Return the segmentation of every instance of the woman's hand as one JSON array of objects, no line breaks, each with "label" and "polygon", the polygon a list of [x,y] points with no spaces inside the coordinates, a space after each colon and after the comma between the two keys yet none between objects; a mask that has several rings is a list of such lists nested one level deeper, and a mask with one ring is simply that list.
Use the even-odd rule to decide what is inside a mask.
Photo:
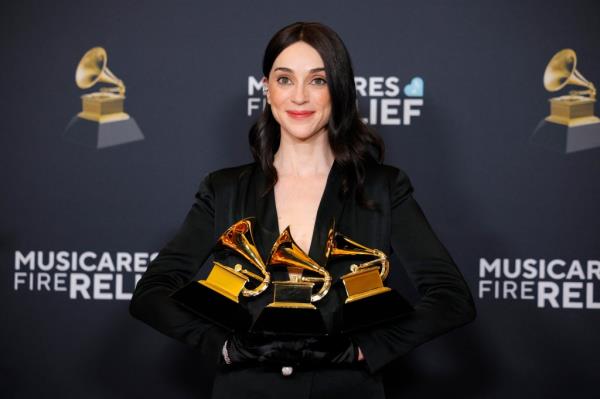
[{"label": "woman's hand", "polygon": [[225,344],[223,348],[223,359],[227,364],[260,363],[279,365],[299,365],[350,364],[363,359],[362,353],[359,349],[349,338],[344,336],[312,337],[271,337],[252,334],[238,334],[232,336]]}]

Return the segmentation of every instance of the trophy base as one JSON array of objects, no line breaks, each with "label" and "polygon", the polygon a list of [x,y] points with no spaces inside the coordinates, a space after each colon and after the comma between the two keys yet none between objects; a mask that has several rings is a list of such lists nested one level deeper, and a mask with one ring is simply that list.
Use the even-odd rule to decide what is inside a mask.
[{"label": "trophy base", "polygon": [[311,303],[305,303],[285,302],[274,302],[266,306],[269,308],[277,308],[298,309],[311,309],[316,310],[316,307]]},{"label": "trophy base", "polygon": [[129,116],[125,119],[119,119],[112,121],[101,122],[88,119],[77,114],[68,124],[62,137],[68,141],[91,148],[100,149],[136,141],[145,139],[134,118]]},{"label": "trophy base", "polygon": [[348,297],[345,302],[347,304],[373,296],[382,294],[386,292],[391,291],[391,288],[387,287],[380,287],[364,292],[354,294]]},{"label": "trophy base", "polygon": [[551,121],[547,119],[540,121],[530,139],[531,143],[537,146],[563,153],[568,153],[600,147],[600,119],[596,118],[596,120],[591,123],[576,125],[567,125]]},{"label": "trophy base", "polygon": [[413,306],[395,290],[390,290],[379,294],[369,296],[360,300],[345,303],[343,307],[342,324],[342,333],[352,332],[353,331],[366,328],[392,320],[403,316],[413,311]]},{"label": "trophy base", "polygon": [[103,123],[103,122],[107,122],[126,119],[130,117],[124,112],[124,103],[125,97],[119,94],[108,92],[96,92],[87,94],[81,96],[82,100],[82,111],[78,116],[82,118]]},{"label": "trophy base", "polygon": [[324,321],[319,311],[311,305],[311,308],[301,307],[268,306],[263,309],[259,316],[250,329],[252,333],[272,334],[297,336],[298,335],[325,335],[327,332]]},{"label": "trophy base", "polygon": [[380,271],[379,267],[370,267],[363,269],[354,271],[341,277],[346,290],[347,296],[345,303],[349,303],[392,290],[389,288],[384,286],[380,275]]},{"label": "trophy base", "polygon": [[251,316],[241,305],[217,292],[197,281],[192,281],[172,294],[171,297],[198,315],[211,321],[229,330],[240,331],[247,331],[251,324]]},{"label": "trophy base", "polygon": [[594,109],[595,99],[583,96],[568,95],[558,97],[549,99],[550,105],[550,115],[545,119],[551,122],[557,123],[569,126],[574,126],[598,122],[598,118],[594,116]]},{"label": "trophy base", "polygon": [[249,279],[239,271],[234,268],[232,268],[215,261],[213,267],[206,280],[200,280],[198,282],[234,302],[239,304],[239,296]]}]

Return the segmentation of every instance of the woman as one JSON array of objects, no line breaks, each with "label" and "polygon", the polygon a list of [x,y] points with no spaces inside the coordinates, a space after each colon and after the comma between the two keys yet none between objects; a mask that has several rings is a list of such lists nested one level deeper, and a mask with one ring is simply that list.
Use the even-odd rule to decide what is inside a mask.
[{"label": "woman", "polygon": [[[277,32],[268,45],[263,60],[264,88],[267,99],[265,110],[250,132],[250,144],[255,163],[211,172],[201,184],[193,206],[176,236],[161,250],[137,285],[130,307],[132,315],[170,336],[199,348],[219,365],[212,397],[279,397],[318,398],[338,394],[348,397],[384,397],[380,373],[383,367],[418,345],[472,320],[475,316],[473,301],[467,285],[444,246],[438,240],[411,194],[412,186],[406,174],[400,169],[382,164],[384,146],[381,139],[363,124],[357,112],[354,77],[348,52],[338,35],[328,27],[317,23],[294,23]],[[288,225],[299,247],[320,265],[325,263],[324,247],[331,221],[335,220],[336,230],[369,247],[381,249],[387,254],[395,252],[422,296],[411,314],[395,321],[335,338],[286,339],[278,337],[253,340],[244,335],[233,335],[191,313],[170,298],[170,294],[191,280],[210,253],[217,237],[231,225],[244,217],[255,217],[257,225],[253,235],[264,260],[281,231]],[[339,330],[339,311],[345,298],[339,277],[348,272],[348,263],[338,262],[329,268],[334,281],[330,293],[317,304],[330,333]],[[268,293],[246,304],[250,313],[255,317],[272,298]],[[296,368],[278,367],[289,363]]]}]

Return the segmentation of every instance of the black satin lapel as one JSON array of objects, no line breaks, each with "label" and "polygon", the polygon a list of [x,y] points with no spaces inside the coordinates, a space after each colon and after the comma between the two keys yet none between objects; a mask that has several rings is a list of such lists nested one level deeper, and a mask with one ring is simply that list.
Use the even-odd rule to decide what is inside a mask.
[{"label": "black satin lapel", "polygon": [[341,169],[337,162],[334,162],[327,180],[322,199],[317,213],[314,232],[310,248],[309,256],[321,266],[325,266],[325,247],[328,231],[334,221],[340,220],[344,207],[346,201],[339,196],[339,192],[341,187],[342,179]]},{"label": "black satin lapel", "polygon": [[253,174],[251,188],[249,191],[249,211],[255,210],[253,215],[248,216],[255,216],[254,231],[255,241],[264,262],[268,261],[269,255],[273,244],[279,235],[273,190],[263,196],[261,194],[265,191],[266,185],[266,177],[259,165],[256,165]]}]

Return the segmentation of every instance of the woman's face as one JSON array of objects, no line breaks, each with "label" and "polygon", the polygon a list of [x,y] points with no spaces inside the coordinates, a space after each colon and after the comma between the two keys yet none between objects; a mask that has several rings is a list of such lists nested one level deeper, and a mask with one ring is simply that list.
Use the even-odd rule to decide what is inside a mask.
[{"label": "woman's face", "polygon": [[331,101],[323,61],[317,51],[305,42],[299,41],[289,46],[281,52],[275,60],[269,75],[265,80],[267,87],[267,100],[271,107],[272,114],[280,125],[282,136],[287,135],[296,140],[305,141],[321,134],[326,134],[326,129],[331,113]]}]

